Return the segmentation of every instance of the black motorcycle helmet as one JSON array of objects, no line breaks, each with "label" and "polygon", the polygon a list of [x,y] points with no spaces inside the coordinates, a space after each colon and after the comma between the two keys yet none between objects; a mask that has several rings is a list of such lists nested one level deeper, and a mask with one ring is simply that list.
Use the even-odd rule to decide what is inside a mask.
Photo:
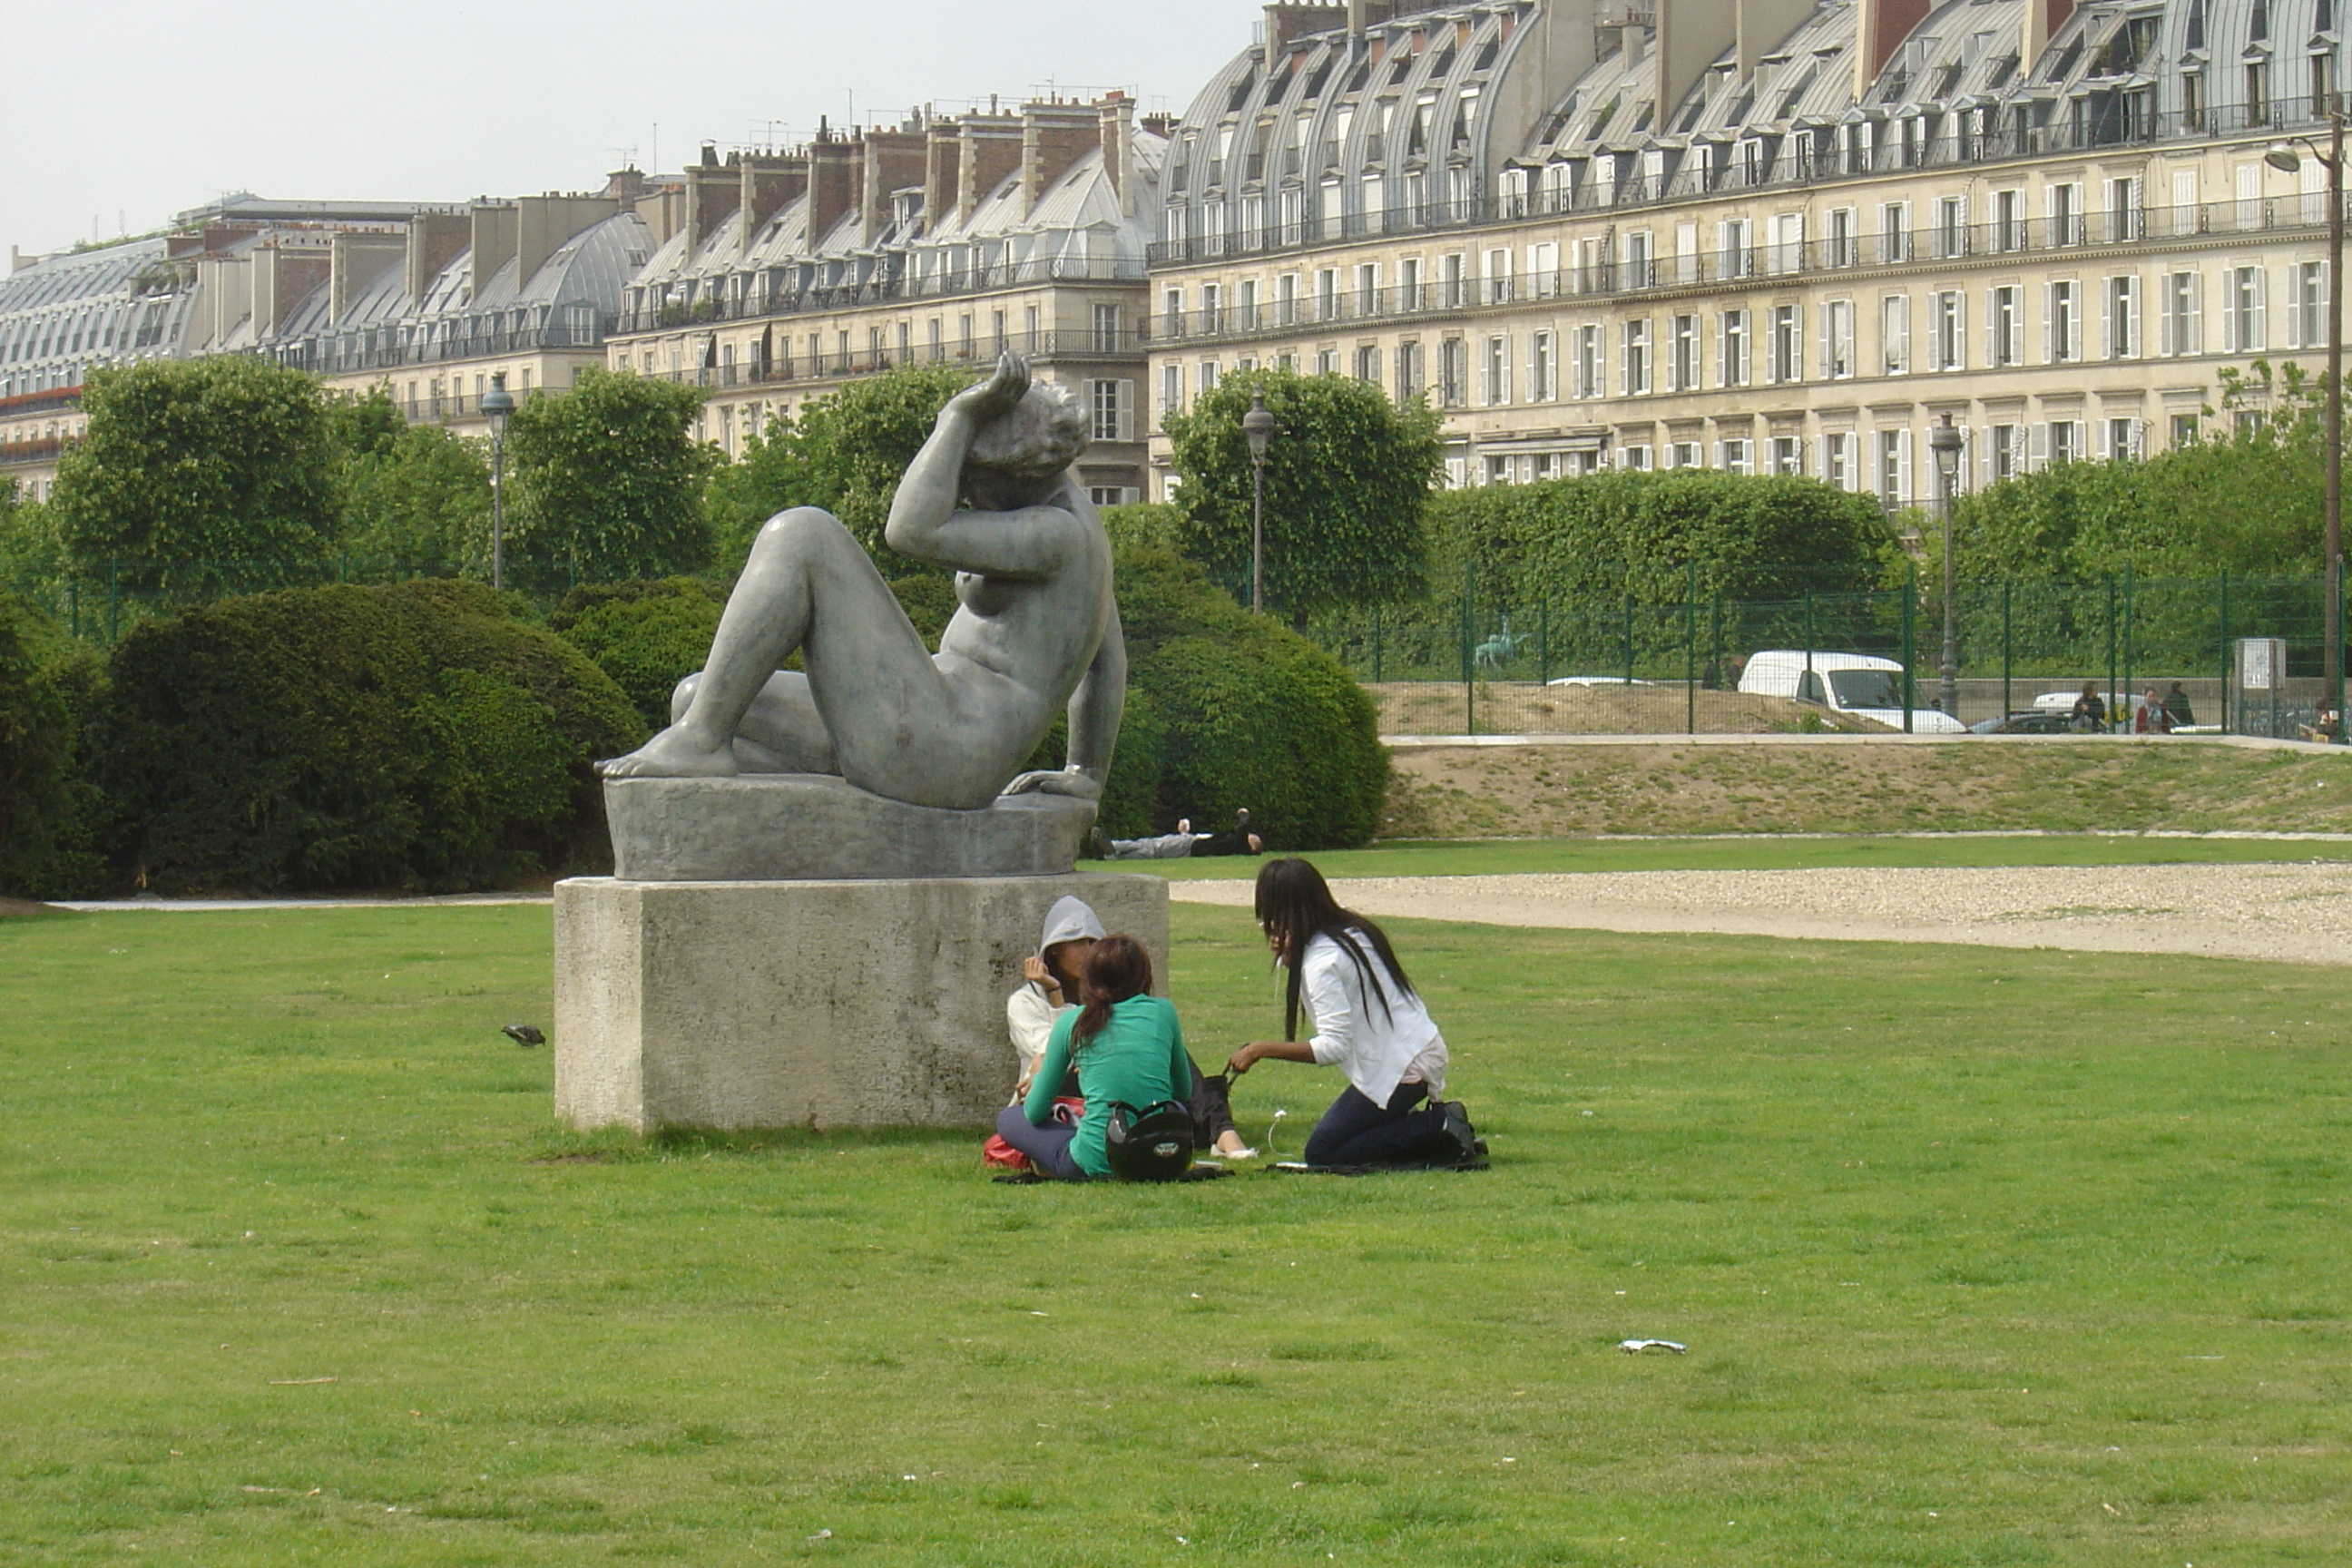
[{"label": "black motorcycle helmet", "polygon": [[1181,1180],[1192,1163],[1195,1133],[1190,1110],[1180,1101],[1164,1100],[1139,1110],[1123,1103],[1114,1103],[1106,1131],[1107,1155],[1116,1180],[1137,1182],[1169,1182]]}]

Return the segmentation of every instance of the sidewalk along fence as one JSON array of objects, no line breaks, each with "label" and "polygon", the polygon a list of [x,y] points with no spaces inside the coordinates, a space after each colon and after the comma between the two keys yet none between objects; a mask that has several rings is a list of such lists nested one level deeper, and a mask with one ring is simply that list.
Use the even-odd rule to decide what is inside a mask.
[{"label": "sidewalk along fence", "polygon": [[[1892,660],[1903,729],[1924,729],[1916,717],[1940,706],[1944,609],[1940,586],[1915,573],[1889,587],[1744,600],[1698,591],[1695,571],[1674,600],[1615,592],[1556,597],[1511,592],[1508,575],[1471,567],[1412,605],[1310,615],[1301,628],[1376,692],[1390,732],[1494,733],[1697,732],[1807,723],[1769,717],[1735,693],[1746,659],[1763,649],[1872,655]],[[2325,669],[2326,582],[2319,577],[2142,580],[2129,572],[2087,583],[1958,582],[1952,594],[1958,720],[1968,724],[2035,708],[2038,699],[2093,689],[2112,710],[2109,728],[2130,729],[2133,706],[2152,685],[2164,694],[2179,682],[2200,727],[2243,734],[2292,736],[2313,722],[2323,698],[2343,704],[2344,674]],[[2279,649],[2263,684],[2262,660],[2247,665],[2239,645],[2250,639]]]}]

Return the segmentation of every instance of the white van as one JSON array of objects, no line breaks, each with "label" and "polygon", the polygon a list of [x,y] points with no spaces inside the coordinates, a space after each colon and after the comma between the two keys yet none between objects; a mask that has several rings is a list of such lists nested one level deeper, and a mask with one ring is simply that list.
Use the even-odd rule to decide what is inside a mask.
[{"label": "white van", "polygon": [[[1749,657],[1737,686],[1740,692],[1783,697],[1817,704],[1833,711],[1903,729],[1902,665],[1895,660],[1855,653],[1761,650]],[[1911,731],[1916,733],[1965,733],[1957,719],[1922,704],[1913,707]]]}]

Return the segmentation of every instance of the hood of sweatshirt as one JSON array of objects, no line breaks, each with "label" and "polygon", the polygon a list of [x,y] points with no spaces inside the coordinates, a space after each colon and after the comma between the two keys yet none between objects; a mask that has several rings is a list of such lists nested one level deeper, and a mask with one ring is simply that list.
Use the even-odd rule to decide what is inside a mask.
[{"label": "hood of sweatshirt", "polygon": [[1038,948],[1039,956],[1057,943],[1076,940],[1100,940],[1106,933],[1095,911],[1081,899],[1066,895],[1055,901],[1047,913]]}]

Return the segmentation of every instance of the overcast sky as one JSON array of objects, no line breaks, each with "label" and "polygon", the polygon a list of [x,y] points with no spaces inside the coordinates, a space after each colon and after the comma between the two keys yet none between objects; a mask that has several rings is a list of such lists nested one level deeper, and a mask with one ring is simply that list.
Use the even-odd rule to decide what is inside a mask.
[{"label": "overcast sky", "polygon": [[1151,108],[1181,111],[1212,70],[1248,45],[1259,0],[706,0],[677,5],[658,0],[408,0],[386,6],[286,0],[1,0],[9,67],[0,96],[0,241],[38,254],[101,234],[148,232],[179,212],[238,189],[270,197],[435,201],[597,187],[625,159],[674,172],[709,140],[727,147],[804,141],[820,117],[894,122],[916,103],[950,110],[996,92],[1013,100],[1053,84],[1066,93],[1124,87]]}]

